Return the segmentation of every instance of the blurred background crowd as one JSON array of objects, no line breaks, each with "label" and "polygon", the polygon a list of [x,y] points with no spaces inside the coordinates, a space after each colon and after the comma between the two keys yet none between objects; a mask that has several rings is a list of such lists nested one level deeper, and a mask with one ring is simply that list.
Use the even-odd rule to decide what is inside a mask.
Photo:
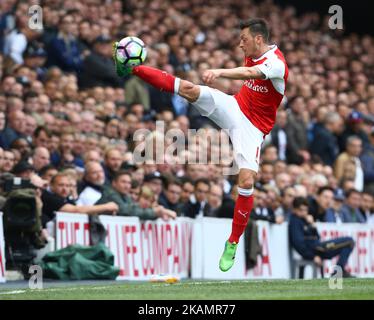
[{"label": "blurred background crowd", "polygon": [[[165,130],[178,129],[187,136],[188,129],[201,129],[204,137],[217,135],[214,124],[202,116],[182,98],[155,90],[135,77],[120,78],[116,75],[111,57],[112,43],[128,35],[137,36],[145,42],[148,50],[147,64],[164,70],[196,83],[201,83],[200,75],[207,68],[232,68],[243,64],[243,55],[238,45],[238,20],[254,16],[265,17],[271,28],[271,41],[277,44],[284,53],[290,70],[286,95],[279,108],[275,127],[265,140],[255,193],[253,218],[278,223],[289,220],[294,198],[299,196],[308,198],[309,210],[315,221],[342,223],[348,222],[374,223],[374,86],[373,82],[374,48],[373,37],[368,35],[347,34],[342,31],[328,29],[327,18],[315,13],[297,14],[293,7],[279,7],[269,0],[259,2],[236,0],[217,1],[213,0],[152,0],[105,1],[101,0],[61,0],[29,1],[1,0],[0,7],[0,168],[3,191],[1,205],[5,205],[10,194],[5,182],[13,177],[31,180],[42,219],[42,239],[47,237],[48,222],[53,221],[55,211],[80,212],[95,214],[135,215],[143,219],[210,216],[215,217],[232,217],[236,195],[235,176],[223,176],[222,169],[231,165],[232,151],[221,152],[220,139],[210,143],[198,135],[189,136],[181,153],[166,156],[162,165],[150,160],[141,165],[134,160],[134,149],[140,146],[133,136],[140,128],[150,131],[148,138],[157,142],[164,137],[156,131],[156,119],[164,122]],[[29,6],[38,3],[43,9],[43,30],[29,29]],[[243,81],[220,79],[215,87],[229,94],[236,94]],[[184,164],[183,160],[204,152],[208,153],[207,164]],[[164,153],[173,140],[165,137]],[[212,160],[217,153],[221,156],[219,164]]]}]

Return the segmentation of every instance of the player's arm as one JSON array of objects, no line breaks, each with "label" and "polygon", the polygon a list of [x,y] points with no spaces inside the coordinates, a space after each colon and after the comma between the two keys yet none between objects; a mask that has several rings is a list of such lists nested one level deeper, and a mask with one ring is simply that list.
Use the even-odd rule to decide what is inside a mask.
[{"label": "player's arm", "polygon": [[218,78],[222,77],[223,78],[242,80],[253,79],[265,79],[266,77],[264,73],[256,66],[251,67],[240,67],[229,69],[216,69],[206,70],[203,74],[203,80],[206,84],[210,84],[214,82]]}]

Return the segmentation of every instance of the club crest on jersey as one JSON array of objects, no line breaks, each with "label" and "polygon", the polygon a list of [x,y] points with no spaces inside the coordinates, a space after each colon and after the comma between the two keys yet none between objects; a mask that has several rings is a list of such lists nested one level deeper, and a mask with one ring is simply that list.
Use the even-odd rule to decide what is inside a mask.
[{"label": "club crest on jersey", "polygon": [[248,79],[250,80],[245,80],[244,85],[250,89],[256,92],[268,93],[267,92],[269,91],[267,87],[266,86],[256,85],[254,79]]}]

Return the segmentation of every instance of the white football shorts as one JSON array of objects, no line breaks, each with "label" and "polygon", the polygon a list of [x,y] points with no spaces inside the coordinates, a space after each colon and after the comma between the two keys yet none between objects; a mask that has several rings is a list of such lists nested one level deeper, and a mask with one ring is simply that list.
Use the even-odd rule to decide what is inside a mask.
[{"label": "white football shorts", "polygon": [[200,96],[193,104],[198,110],[200,114],[209,118],[223,129],[227,129],[233,146],[235,159],[239,169],[246,168],[258,172],[259,166],[261,146],[266,135],[253,125],[250,121],[242,112],[235,98],[220,91],[206,86],[200,86]]}]

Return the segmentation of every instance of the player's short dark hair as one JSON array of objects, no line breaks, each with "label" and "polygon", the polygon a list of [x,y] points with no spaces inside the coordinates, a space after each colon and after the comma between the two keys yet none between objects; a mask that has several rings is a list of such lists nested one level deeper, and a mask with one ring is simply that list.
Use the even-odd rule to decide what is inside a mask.
[{"label": "player's short dark hair", "polygon": [[246,20],[242,20],[239,22],[239,26],[241,30],[246,29],[244,28],[249,28],[250,33],[254,36],[259,34],[263,36],[265,42],[269,42],[269,28],[267,23],[265,19],[259,18],[253,18]]},{"label": "player's short dark hair", "polygon": [[300,208],[302,206],[307,206],[308,208],[308,200],[304,197],[296,197],[293,201],[293,208],[296,209]]}]

